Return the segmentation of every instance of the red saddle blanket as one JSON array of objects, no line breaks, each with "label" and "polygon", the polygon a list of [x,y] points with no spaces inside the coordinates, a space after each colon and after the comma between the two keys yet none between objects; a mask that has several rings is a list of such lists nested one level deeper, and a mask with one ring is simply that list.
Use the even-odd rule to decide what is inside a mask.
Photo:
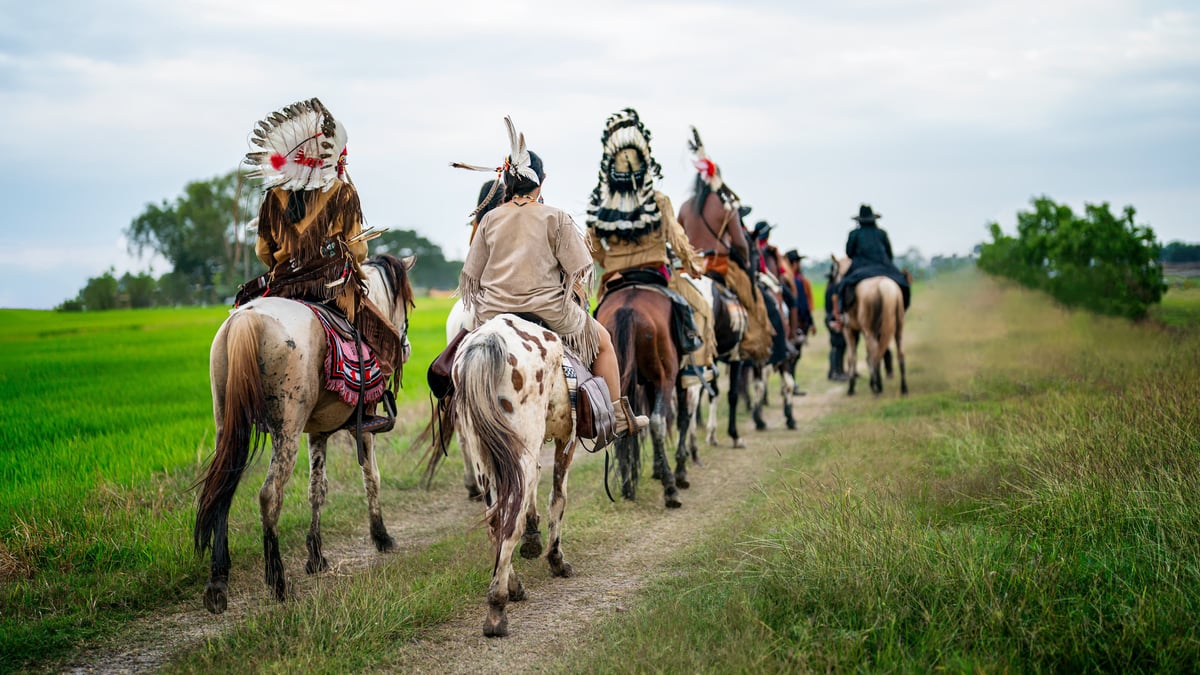
[{"label": "red saddle blanket", "polygon": [[361,392],[364,397],[363,404],[368,407],[381,399],[386,386],[384,375],[375,356],[364,342],[360,353],[354,341],[345,337],[335,329],[328,318],[317,308],[309,305],[323,326],[327,344],[327,353],[324,361],[325,389],[338,395],[343,402],[350,406],[356,406]]}]

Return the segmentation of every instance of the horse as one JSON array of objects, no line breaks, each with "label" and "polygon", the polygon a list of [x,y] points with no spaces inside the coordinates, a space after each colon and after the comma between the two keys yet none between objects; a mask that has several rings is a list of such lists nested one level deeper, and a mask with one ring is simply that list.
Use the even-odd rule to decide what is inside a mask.
[{"label": "horse", "polygon": [[[736,407],[741,378],[746,361],[740,357],[737,350],[748,324],[748,314],[729,290],[717,285],[713,279],[707,276],[696,279],[689,278],[697,287],[713,309],[714,332],[717,361],[727,363],[728,387],[727,397],[730,408],[727,431],[735,448],[745,448],[745,443],[738,433],[736,421]],[[696,384],[684,390],[683,413],[679,415],[679,427],[682,446],[685,438],[691,451],[693,463],[700,463],[695,441],[695,429],[699,423],[703,384]],[[716,445],[717,405],[719,394],[718,382],[714,379],[708,388],[709,406],[706,439],[709,445]]]},{"label": "horse", "polygon": [[[530,559],[539,557],[543,550],[536,504],[542,443],[551,438],[555,444],[554,480],[549,505],[548,535],[550,543],[547,558],[552,576],[569,578],[575,572],[562,555],[562,523],[566,505],[566,477],[578,443],[567,381],[562,366],[564,349],[561,339],[551,331],[511,314],[502,314],[486,321],[461,341],[450,373],[454,387],[453,407],[458,436],[475,483],[481,489],[486,509],[485,522],[493,548],[493,571],[488,593],[488,611],[482,627],[486,637],[501,637],[508,634],[506,603],[524,600],[527,594],[512,565],[512,555],[520,540],[520,556]],[[432,477],[443,454],[435,450],[428,461],[426,477]]]},{"label": "horse", "polygon": [[[260,493],[266,583],[277,600],[285,600],[288,591],[277,534],[284,488],[294,469],[301,433],[308,433],[310,465],[309,498],[312,519],[306,541],[308,556],[305,569],[309,575],[329,568],[321,549],[320,512],[326,498],[326,442],[356,411],[325,388],[323,366],[328,349],[324,328],[315,313],[302,302],[276,297],[261,297],[234,310],[219,328],[211,346],[210,371],[216,439],[214,456],[199,483],[200,491],[193,536],[196,551],[201,554],[211,547],[211,574],[202,597],[207,610],[220,615],[228,604],[228,577],[231,565],[228,543],[228,511],[244,470],[265,443],[264,432],[269,432],[272,446],[269,466]],[[405,335],[413,298],[408,273],[414,259],[380,255],[363,262],[368,297]],[[379,477],[372,434],[363,434],[362,474],[367,498],[370,534],[378,552],[391,551],[395,545],[383,522],[379,498]]]},{"label": "horse", "polygon": [[[793,400],[795,393],[794,369],[799,357],[799,349],[774,364],[755,362],[749,362],[747,387],[750,400],[751,414],[757,430],[762,431],[768,427],[761,413],[766,404],[767,394],[767,380],[772,369],[779,374],[781,382],[781,393],[786,426],[791,431],[797,427],[793,412]],[[769,274],[759,274],[758,291],[763,294],[765,302],[775,304],[781,317],[788,317],[790,309],[783,301],[779,282]]]},{"label": "horse", "polygon": [[[879,396],[883,390],[883,380],[879,367],[887,357],[888,349],[894,339],[896,360],[899,366],[901,382],[900,388],[902,396],[908,393],[906,378],[905,356],[902,345],[902,338],[905,314],[902,290],[894,280],[885,276],[877,276],[865,279],[856,285],[856,304],[845,315],[843,330],[847,343],[849,384],[848,395],[855,394],[858,337],[861,333],[865,337],[867,363],[870,374],[869,384],[872,392]],[[834,258],[833,262],[838,276],[830,283],[837,283],[846,275],[851,262],[848,257]]]},{"label": "horse", "polygon": [[[666,508],[680,508],[679,487],[688,488],[686,465],[689,454],[681,447],[676,450],[676,469],[671,471],[666,455],[667,426],[676,416],[676,391],[680,360],[672,335],[672,299],[652,288],[637,286],[626,286],[608,292],[596,310],[595,317],[610,333],[620,366],[622,396],[627,396],[637,414],[647,414],[650,419],[649,431],[654,451],[654,476],[662,481]],[[622,495],[627,499],[635,499],[640,465],[640,434],[630,434],[616,440],[616,455]]]}]

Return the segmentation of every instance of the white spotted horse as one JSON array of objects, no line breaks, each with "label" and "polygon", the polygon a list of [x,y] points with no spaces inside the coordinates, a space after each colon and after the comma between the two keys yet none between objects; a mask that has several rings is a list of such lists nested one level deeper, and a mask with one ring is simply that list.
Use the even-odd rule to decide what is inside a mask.
[{"label": "white spotted horse", "polygon": [[[511,563],[519,541],[521,557],[539,558],[543,547],[538,529],[539,519],[536,504],[542,446],[548,439],[555,443],[554,478],[549,503],[547,558],[552,576],[569,577],[574,573],[571,565],[563,559],[562,526],[566,503],[567,474],[578,444],[568,382],[562,366],[565,347],[556,334],[538,325],[511,314],[500,314],[467,334],[458,347],[451,370],[453,423],[473,478],[483,495],[486,525],[493,548],[493,571],[488,593],[488,611],[482,628],[485,636],[496,637],[508,635],[506,603],[524,600],[527,594]],[[444,453],[435,448],[430,457],[425,476],[431,477]]]},{"label": "white spotted horse", "polygon": [[[261,297],[232,311],[217,332],[211,348],[210,369],[216,437],[214,456],[201,480],[193,543],[199,553],[211,548],[211,574],[203,596],[205,607],[214,613],[222,613],[228,605],[228,579],[231,563],[228,542],[228,513],[243,472],[270,434],[271,456],[264,483],[259,491],[266,583],[277,600],[286,599],[288,588],[279,548],[277,527],[281,515],[283,491],[295,467],[301,434],[309,436],[311,524],[305,543],[309,554],[304,568],[309,575],[329,568],[321,549],[320,514],[328,488],[325,469],[327,438],[344,426],[356,409],[326,388],[325,363],[328,349],[325,326],[308,304],[278,297]],[[413,297],[407,273],[413,260],[383,255],[368,259],[362,266],[368,298],[398,327],[404,340]],[[374,436],[364,433],[360,456],[371,538],[380,553],[395,547],[382,519],[379,497],[380,480],[374,450]]]}]

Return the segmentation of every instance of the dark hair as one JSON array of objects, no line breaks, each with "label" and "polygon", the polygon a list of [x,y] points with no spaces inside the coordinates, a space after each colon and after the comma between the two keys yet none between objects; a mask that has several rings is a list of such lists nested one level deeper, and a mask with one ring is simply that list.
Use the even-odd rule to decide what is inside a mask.
[{"label": "dark hair", "polygon": [[[503,203],[503,192],[500,188],[492,191],[497,179],[492,179],[484,182],[480,189],[476,202],[478,210],[474,218],[474,222],[481,222],[486,214],[490,211]],[[491,199],[487,198],[491,192]]]},{"label": "dark hair", "polygon": [[707,198],[712,191],[709,184],[702,175],[697,174],[694,185],[695,205],[698,214],[703,214]]},{"label": "dark hair", "polygon": [[543,163],[539,155],[530,150],[530,166],[538,177],[540,183],[535,183],[526,177],[509,173],[504,174],[504,201],[506,202],[518,195],[524,195],[533,192],[545,178]]}]

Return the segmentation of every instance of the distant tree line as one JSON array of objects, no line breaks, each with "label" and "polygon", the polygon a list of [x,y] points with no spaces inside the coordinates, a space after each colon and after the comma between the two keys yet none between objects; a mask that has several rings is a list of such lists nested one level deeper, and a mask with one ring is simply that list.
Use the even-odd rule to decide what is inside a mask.
[{"label": "distant tree line", "polygon": [[1178,241],[1173,241],[1164,246],[1162,251],[1161,260],[1165,263],[1181,263],[1200,262],[1200,244],[1191,244]]},{"label": "distant tree line", "polygon": [[[256,235],[245,226],[259,211],[262,198],[261,189],[236,171],[210,179],[190,182],[175,200],[148,204],[125,231],[131,252],[141,256],[148,251],[163,256],[173,268],[157,278],[149,272],[116,276],[114,268],[97,277],[90,278],[74,298],[66,300],[56,309],[74,311],[224,303],[235,294],[239,285],[267,270],[254,253]],[[456,287],[462,261],[447,261],[439,247],[411,230],[390,230],[370,243],[371,254],[416,255],[418,261],[412,272],[413,285],[422,289],[451,289]]]},{"label": "distant tree line", "polygon": [[1135,224],[1135,208],[1127,205],[1119,215],[1112,214],[1107,203],[1085,205],[1084,213],[1076,215],[1069,207],[1043,196],[1031,200],[1033,210],[1017,212],[1017,236],[1006,235],[995,221],[989,225],[992,242],[981,245],[977,266],[988,273],[1010,278],[1025,286],[1045,291],[1064,304],[1081,307],[1098,313],[1133,318],[1142,318],[1151,306],[1159,302],[1165,290],[1161,258],[1162,248],[1149,226]]}]

